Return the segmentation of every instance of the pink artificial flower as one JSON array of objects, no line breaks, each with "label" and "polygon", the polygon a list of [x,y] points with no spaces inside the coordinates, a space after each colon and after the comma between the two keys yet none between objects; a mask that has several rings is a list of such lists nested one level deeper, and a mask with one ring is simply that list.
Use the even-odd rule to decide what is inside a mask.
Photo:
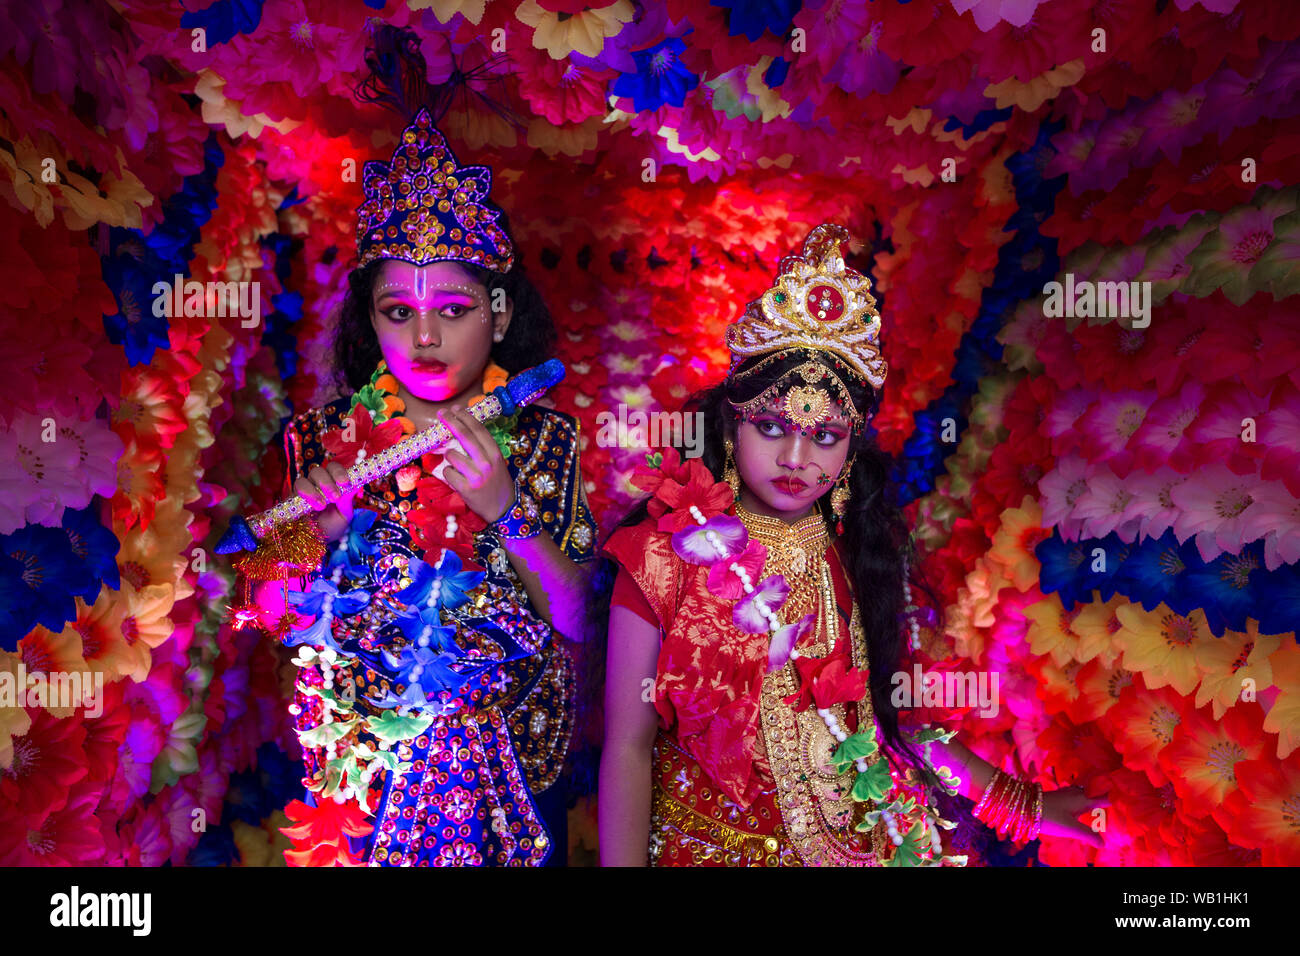
[{"label": "pink artificial flower", "polygon": [[1180,543],[1194,535],[1201,558],[1208,562],[1222,553],[1237,554],[1245,543],[1262,538],[1271,528],[1266,514],[1256,506],[1253,494],[1261,482],[1255,477],[1242,477],[1231,473],[1225,466],[1213,463],[1198,471],[1192,480],[1178,486],[1172,490],[1173,502],[1181,511],[1172,528]]},{"label": "pink artificial flower", "polygon": [[1132,438],[1142,424],[1156,396],[1155,390],[1145,389],[1101,394],[1097,403],[1080,420],[1079,425],[1083,434],[1082,449],[1095,463],[1106,462],[1119,473],[1127,473],[1134,456],[1130,447]]},{"label": "pink artificial flower", "polygon": [[[15,420],[11,429],[0,430],[0,534],[8,534],[29,523],[57,526],[61,520],[66,502],[79,502],[72,507],[83,507],[89,500],[78,474],[79,453],[77,444],[69,439],[58,440],[57,421],[52,428],[43,415],[23,414]],[[46,442],[44,438],[53,436],[55,440]]]},{"label": "pink artificial flower", "polygon": [[1198,443],[1187,433],[1202,412],[1206,390],[1200,383],[1190,382],[1175,395],[1157,400],[1133,439],[1136,466],[1149,473],[1165,465],[1180,473],[1191,473],[1201,453]]},{"label": "pink artificial flower", "polygon": [[[1266,398],[1226,383],[1210,392],[1200,415],[1188,431],[1196,464],[1222,463],[1237,475],[1256,475],[1260,469],[1259,461],[1266,454],[1265,437],[1260,431],[1269,406]],[[1248,419],[1256,422],[1256,436],[1253,442],[1245,441]]]},{"label": "pink artificial flower", "polygon": [[733,623],[742,630],[751,633],[766,633],[769,629],[767,617],[757,608],[760,602],[773,612],[780,608],[788,598],[790,587],[781,575],[771,575],[755,585],[754,590],[737,603],[733,611]]},{"label": "pink artificial flower", "polygon": [[1267,522],[1272,529],[1264,536],[1264,549],[1265,565],[1271,572],[1286,564],[1293,564],[1300,561],[1300,498],[1279,482],[1264,482],[1254,492],[1254,508],[1258,509],[1261,521]]},{"label": "pink artificial flower", "polygon": [[1077,500],[1071,516],[1083,522],[1082,533],[1085,537],[1099,538],[1115,531],[1122,540],[1132,540],[1136,535],[1142,514],[1135,508],[1137,497],[1129,485],[1127,478],[1121,478],[1108,469],[1102,469],[1088,481],[1086,488]]},{"label": "pink artificial flower", "polygon": [[[1056,396],[1042,422],[1042,433],[1052,439],[1051,450],[1058,458],[1072,453],[1079,447],[1082,433],[1078,425],[1080,419],[1092,409],[1097,400],[1097,392],[1091,388],[1079,388],[1061,392]],[[1076,367],[1083,363],[1073,363]]]},{"label": "pink artificial flower", "polygon": [[1262,185],[1251,204],[1236,207],[1224,215],[1216,231],[1207,235],[1203,242],[1187,257],[1192,273],[1183,289],[1190,295],[1205,296],[1218,289],[1235,305],[1242,305],[1255,291],[1255,284],[1250,277],[1251,270],[1275,239],[1274,221],[1294,209],[1294,200],[1287,191],[1278,191]]},{"label": "pink artificial flower", "polygon": [[751,585],[759,580],[767,555],[767,548],[758,539],[750,539],[742,552],[727,560],[720,560],[713,564],[709,572],[707,584],[709,592],[723,600],[738,600],[744,593],[743,580],[733,566],[738,565],[744,570]]},{"label": "pink artificial flower", "polygon": [[1175,488],[1193,479],[1189,475],[1178,474],[1164,468],[1152,474],[1135,472],[1124,479],[1135,496],[1134,509],[1140,516],[1138,531],[1139,538],[1158,538],[1172,528],[1180,513],[1180,509],[1174,502],[1172,495]]},{"label": "pink artificial flower", "polygon": [[1085,493],[1092,478],[1104,472],[1104,468],[1077,454],[1058,457],[1057,466],[1039,481],[1038,487],[1042,500],[1042,527],[1057,527],[1066,541],[1079,539],[1082,521],[1074,516],[1074,509],[1079,497]]}]

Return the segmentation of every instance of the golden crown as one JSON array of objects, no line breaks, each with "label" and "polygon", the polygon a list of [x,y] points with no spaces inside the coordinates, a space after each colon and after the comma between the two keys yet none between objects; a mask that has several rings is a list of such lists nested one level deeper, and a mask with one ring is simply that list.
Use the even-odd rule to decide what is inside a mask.
[{"label": "golden crown", "polygon": [[750,303],[742,317],[726,329],[726,341],[732,355],[731,374],[744,362],[756,356],[793,350],[818,351],[831,354],[857,376],[879,390],[889,370],[879,347],[880,321],[869,279],[846,265],[841,251],[853,238],[845,227],[827,222],[814,228],[803,244],[803,255],[782,258],[776,284],[755,302]]}]

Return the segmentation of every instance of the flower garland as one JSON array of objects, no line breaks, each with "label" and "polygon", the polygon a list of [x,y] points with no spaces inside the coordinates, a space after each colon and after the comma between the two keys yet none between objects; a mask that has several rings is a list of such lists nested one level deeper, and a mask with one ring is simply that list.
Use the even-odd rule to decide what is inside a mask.
[{"label": "flower garland", "polygon": [[[421,464],[399,469],[396,478],[400,491],[417,490],[418,502],[407,515],[413,541],[426,547],[424,559],[414,558],[408,563],[409,586],[391,578],[381,583],[372,582],[364,559],[379,549],[364,536],[378,514],[359,507],[327,564],[331,577],[314,581],[309,592],[291,591],[287,598],[301,614],[316,616],[312,624],[294,629],[284,643],[301,647],[293,662],[301,669],[295,690],[308,701],[290,706],[304,752],[313,753],[316,770],[303,783],[321,798],[316,808],[296,801],[285,811],[296,824],[282,830],[296,845],[285,857],[295,865],[359,865],[344,837],[366,837],[372,830],[372,781],[383,772],[405,773],[411,766],[399,760],[392,747],[423,734],[437,714],[455,712],[463,702],[444,687],[457,676],[447,669],[444,657],[454,650],[454,627],[441,625],[443,612],[470,602],[470,594],[486,576],[473,562],[473,534],[487,525],[433,472],[428,455]],[[383,650],[384,658],[406,685],[405,693],[370,702],[388,711],[381,716],[356,716],[353,668],[362,662],[333,638],[334,620],[361,614],[389,590],[407,605],[394,620],[411,643],[395,654]],[[381,359],[369,383],[353,395],[346,425],[321,437],[328,452],[348,464],[383,450],[416,430],[396,392],[398,382]],[[487,426],[503,455],[510,454],[517,414]],[[490,362],[483,377],[484,394],[506,383],[508,372]],[[440,515],[446,523],[441,541],[429,533]],[[377,643],[377,629],[370,625],[362,646]],[[362,732],[380,741],[376,749],[361,741]],[[357,585],[347,591],[339,590],[345,575]]]},{"label": "flower garland", "polygon": [[[794,623],[783,624],[777,612],[791,593],[789,585],[780,573],[754,581],[766,563],[767,547],[750,536],[742,520],[726,513],[735,499],[726,483],[717,482],[698,459],[683,461],[672,447],[646,456],[647,467],[637,467],[633,482],[653,495],[648,507],[660,531],[672,531],[672,550],[686,562],[709,567],[708,590],[725,601],[742,593],[733,610],[732,622],[745,633],[769,633],[768,672],[774,672],[794,660],[803,688],[786,702],[799,712],[813,705],[839,745],[830,759],[838,771],[857,769],[851,797],[868,805],[859,831],[868,831],[883,819],[896,853],[883,863],[889,866],[966,864],[966,856],[944,856],[938,828],[955,828],[928,804],[903,791],[887,759],[868,762],[879,750],[874,724],[851,735],[839,724],[831,708],[858,703],[867,691],[867,672],[845,664],[844,644],[829,648],[825,657],[817,658],[799,651],[795,645],[813,629],[814,615],[810,613]],[[953,734],[926,727],[912,737],[917,746],[951,738]],[[958,793],[957,782],[944,767],[931,767],[949,795]]]}]

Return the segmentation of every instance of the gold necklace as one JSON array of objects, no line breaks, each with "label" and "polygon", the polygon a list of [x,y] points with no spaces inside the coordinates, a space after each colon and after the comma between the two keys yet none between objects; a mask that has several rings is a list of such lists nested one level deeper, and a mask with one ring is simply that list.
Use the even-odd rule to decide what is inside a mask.
[{"label": "gold necklace", "polygon": [[[783,699],[799,688],[793,661],[764,677],[760,699],[760,727],[778,795],[778,806],[798,857],[804,864],[879,865],[887,852],[883,829],[879,824],[864,838],[852,830],[862,812],[850,796],[852,771],[838,772],[827,763],[836,746],[821,716],[811,710],[796,713]],[[813,643],[802,651],[809,657],[831,653],[839,639],[839,612],[827,555],[831,540],[819,510],[792,524],[747,510],[737,500],[736,513],[751,535],[769,550],[762,574],[783,574],[791,591],[779,614],[786,624],[812,611],[817,622]],[[868,699],[857,704],[859,727],[871,727],[874,719]],[[860,627],[855,606],[849,630],[851,639]],[[855,646],[851,658],[856,666],[867,665]],[[843,720],[849,705],[836,705],[832,710]],[[877,752],[868,762],[881,759]]]},{"label": "gold necklace", "polygon": [[768,554],[763,571],[763,575],[782,574],[790,588],[790,594],[780,612],[783,623],[792,623],[807,613],[814,613],[823,625],[809,650],[813,654],[829,652],[835,645],[838,634],[838,612],[826,553],[830,545],[830,539],[822,515],[816,510],[791,525],[777,518],[753,513],[736,501],[736,513],[752,537],[767,548]]}]

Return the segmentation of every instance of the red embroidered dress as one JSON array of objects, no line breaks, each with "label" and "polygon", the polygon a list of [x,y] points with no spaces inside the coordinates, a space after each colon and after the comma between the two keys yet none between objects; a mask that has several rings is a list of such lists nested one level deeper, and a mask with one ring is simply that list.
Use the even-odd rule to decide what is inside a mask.
[{"label": "red embroidered dress", "polygon": [[[659,628],[662,640],[654,692],[661,725],[654,749],[650,852],[654,865],[877,865],[886,846],[880,825],[866,834],[853,830],[852,772],[837,773],[829,758],[837,744],[812,706],[799,713],[783,699],[801,688],[794,661],[768,676],[769,634],[742,631],[732,620],[735,601],[717,597],[708,587],[709,567],[684,561],[673,549],[670,532],[659,531],[653,518],[637,526],[616,530],[604,548],[621,567],[612,602],[631,610]],[[830,545],[822,517],[815,513],[792,526],[733,506],[729,509],[768,550],[761,576],[783,572],[792,589],[781,616],[786,622],[813,611],[818,623],[795,646],[802,652],[821,657],[843,655],[846,664],[866,668],[864,640],[838,550]],[[868,696],[861,703],[832,707],[846,731],[855,732],[864,717],[874,726]]]}]

